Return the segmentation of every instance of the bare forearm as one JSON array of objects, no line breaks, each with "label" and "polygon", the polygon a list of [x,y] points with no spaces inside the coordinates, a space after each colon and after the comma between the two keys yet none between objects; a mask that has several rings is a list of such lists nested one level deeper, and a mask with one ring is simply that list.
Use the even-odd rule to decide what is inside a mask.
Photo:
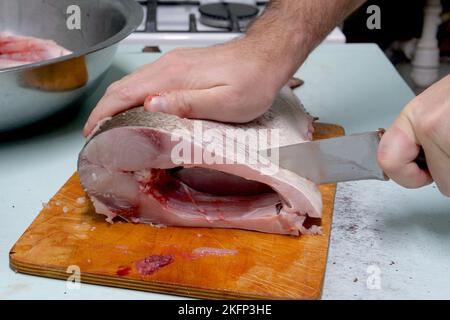
[{"label": "bare forearm", "polygon": [[303,62],[309,53],[326,35],[337,24],[364,0],[273,0],[263,16],[253,25],[245,36],[235,41],[213,47],[182,49],[172,51],[151,64],[144,66],[132,74],[111,85],[89,118],[84,132],[87,136],[100,120],[136,106],[143,105],[147,111],[164,112],[184,117],[229,122],[248,122],[264,114],[272,104],[280,89]]},{"label": "bare forearm", "polygon": [[265,12],[249,29],[245,38],[245,42],[250,42],[256,53],[262,55],[267,60],[268,64],[274,65],[283,79],[280,79],[280,84],[293,74],[304,61],[309,53],[325,38],[328,33],[348,15],[366,0],[272,0]]}]

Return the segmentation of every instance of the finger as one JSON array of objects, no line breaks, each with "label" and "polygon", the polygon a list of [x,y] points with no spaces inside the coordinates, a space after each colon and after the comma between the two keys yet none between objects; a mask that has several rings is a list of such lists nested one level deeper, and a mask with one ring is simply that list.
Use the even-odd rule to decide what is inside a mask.
[{"label": "finger", "polygon": [[119,87],[120,83],[116,83],[114,89],[108,89],[107,93],[103,96],[89,116],[83,131],[84,135],[87,136],[92,130],[98,122],[107,117],[116,115],[122,111],[138,105],[144,101],[147,92],[143,85],[138,85],[134,87],[124,86]]},{"label": "finger", "polygon": [[304,81],[298,78],[294,77],[293,77],[288,80],[287,86],[291,88],[291,89],[295,89],[303,85],[304,83]]},{"label": "finger", "polygon": [[147,70],[145,75],[141,72],[130,75],[115,83],[110,86],[105,94],[98,103],[90,115],[87,121],[83,132],[85,136],[88,136],[97,123],[103,119],[117,114],[130,108],[138,106],[143,104],[146,97],[153,92],[158,92],[163,89],[168,90],[172,89],[178,83],[170,79],[170,77],[158,77],[156,74],[159,69],[155,67],[155,70]]},{"label": "finger", "polygon": [[178,82],[167,76],[165,77],[157,76],[163,74],[169,74],[174,70],[167,70],[167,64],[164,59],[160,59],[152,63],[139,68],[132,73],[115,82],[109,86],[104,95],[98,103],[90,115],[83,131],[84,135],[88,136],[97,123],[103,119],[115,115],[132,107],[138,106],[143,104],[145,98],[149,93],[156,92],[163,88],[167,90]]},{"label": "finger", "polygon": [[417,125],[419,132],[418,134],[423,146],[429,170],[441,193],[447,196],[450,196],[450,140],[448,133],[450,128],[450,122],[447,115],[448,111],[436,110],[441,112],[435,112],[434,113],[432,109],[427,116],[426,120],[422,118],[416,121],[420,124]]},{"label": "finger", "polygon": [[221,86],[208,89],[194,90],[185,90],[168,92],[160,95],[150,96],[146,99],[144,106],[145,110],[155,112],[162,112],[175,115],[186,118],[205,119],[214,120],[224,122],[231,122],[244,123],[252,120],[259,115],[254,115],[250,112],[243,113],[241,108],[237,105],[229,102],[229,88],[225,86]]},{"label": "finger", "polygon": [[416,135],[424,149],[429,171],[433,179],[441,192],[446,196],[450,196],[450,177],[449,173],[450,165],[450,120],[449,116],[450,112],[450,102],[448,93],[450,89],[450,76],[447,77],[431,86],[416,98],[410,105],[408,112],[409,118],[414,125]]},{"label": "finger", "polygon": [[381,167],[390,178],[402,186],[409,188],[417,188],[431,183],[432,179],[429,172],[421,169],[414,161],[419,153],[420,149],[412,127],[410,121],[403,115],[400,116],[383,136],[380,142],[378,150],[378,161]]},{"label": "finger", "polygon": [[441,193],[450,198],[450,181],[449,177],[450,167],[450,158],[438,145],[433,142],[428,142],[423,145],[425,153],[429,170],[435,182]]}]

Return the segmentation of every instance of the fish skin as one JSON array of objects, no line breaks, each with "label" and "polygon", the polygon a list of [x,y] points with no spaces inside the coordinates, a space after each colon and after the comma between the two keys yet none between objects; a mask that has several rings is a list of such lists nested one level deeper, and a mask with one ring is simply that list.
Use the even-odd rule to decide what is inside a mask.
[{"label": "fish skin", "polygon": [[[128,221],[173,226],[200,227],[235,228],[282,234],[297,235],[304,233],[320,233],[320,227],[314,226],[308,229],[302,226],[307,217],[320,218],[322,207],[321,195],[315,184],[287,170],[281,169],[274,175],[262,175],[260,165],[240,164],[224,164],[185,166],[184,171],[191,167],[199,167],[209,170],[214,170],[259,182],[270,186],[275,192],[261,194],[220,196],[195,190],[170,174],[167,170],[178,166],[171,162],[168,155],[175,142],[170,142],[174,130],[183,130],[192,134],[195,123],[201,122],[204,130],[211,128],[223,132],[228,129],[281,129],[279,146],[312,140],[313,118],[306,112],[298,99],[286,86],[281,91],[270,110],[254,121],[244,124],[229,124],[212,121],[185,119],[172,115],[144,111],[142,107],[129,110],[105,121],[91,135],[79,155],[78,168],[81,184],[91,199],[98,213],[106,215],[110,223],[115,216],[120,216]],[[238,146],[238,152],[247,152]],[[202,145],[194,147],[202,151]]]}]

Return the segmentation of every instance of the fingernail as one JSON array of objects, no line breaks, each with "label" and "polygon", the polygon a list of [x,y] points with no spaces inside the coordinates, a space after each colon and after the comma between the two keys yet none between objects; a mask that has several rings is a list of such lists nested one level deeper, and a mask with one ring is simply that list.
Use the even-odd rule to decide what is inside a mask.
[{"label": "fingernail", "polygon": [[163,112],[167,111],[168,101],[166,97],[162,96],[154,96],[152,97],[149,105],[150,111],[157,112]]}]

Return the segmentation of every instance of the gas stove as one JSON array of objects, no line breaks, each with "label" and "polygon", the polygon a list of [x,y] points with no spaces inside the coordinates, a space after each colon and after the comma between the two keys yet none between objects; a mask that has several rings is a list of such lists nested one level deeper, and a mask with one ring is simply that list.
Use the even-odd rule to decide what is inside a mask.
[{"label": "gas stove", "polygon": [[[141,4],[145,13],[143,21],[136,31],[123,41],[124,43],[133,44],[141,44],[147,46],[159,46],[163,45],[178,46],[212,45],[229,41],[242,35],[250,24],[261,14],[269,1],[245,0],[226,1],[210,0],[191,1],[187,0],[136,0]],[[345,37],[337,27],[325,40],[326,42],[345,43]]]}]

